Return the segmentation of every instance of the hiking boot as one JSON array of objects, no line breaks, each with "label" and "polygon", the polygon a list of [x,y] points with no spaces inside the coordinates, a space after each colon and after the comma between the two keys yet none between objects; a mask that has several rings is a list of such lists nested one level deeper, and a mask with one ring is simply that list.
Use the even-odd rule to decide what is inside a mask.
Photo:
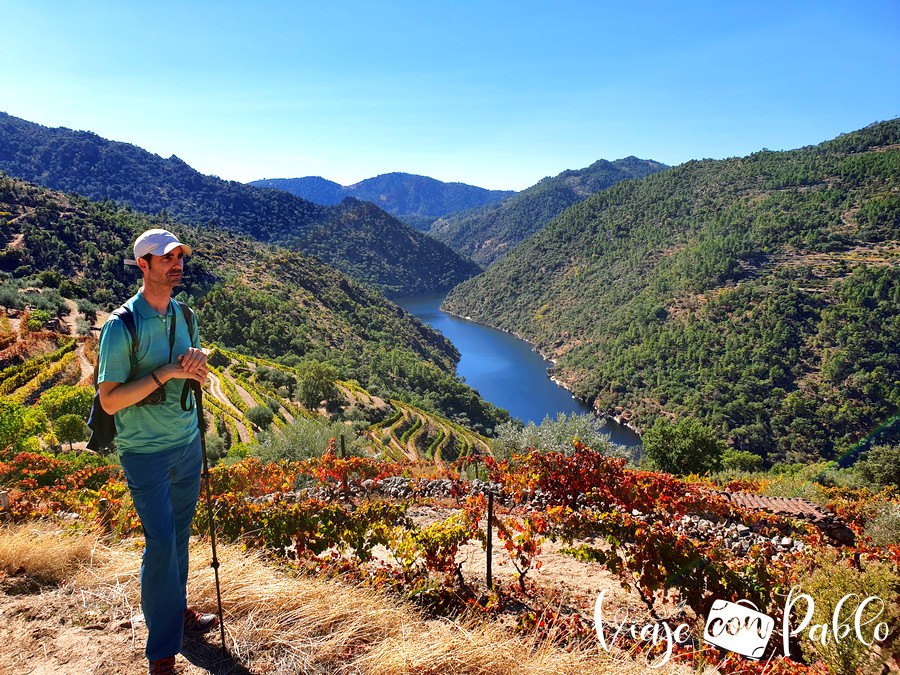
[{"label": "hiking boot", "polygon": [[218,627],[219,621],[218,617],[214,614],[202,613],[188,607],[184,613],[184,634],[188,636],[197,636],[205,634],[213,630]]},{"label": "hiking boot", "polygon": [[176,675],[175,664],[176,660],[174,655],[166,658],[150,661],[149,660],[148,673],[150,675]]}]

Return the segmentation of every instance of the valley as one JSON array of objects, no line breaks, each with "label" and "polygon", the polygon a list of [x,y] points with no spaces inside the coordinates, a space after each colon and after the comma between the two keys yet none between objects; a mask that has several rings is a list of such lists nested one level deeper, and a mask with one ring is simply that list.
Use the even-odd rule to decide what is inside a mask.
[{"label": "valley", "polygon": [[[478,208],[498,213],[525,194],[546,218],[509,217],[522,227],[478,265],[370,203],[351,198],[331,207],[201,175],[173,156],[169,160],[83,132],[45,128],[3,115],[0,140],[0,271],[0,629],[16,637],[37,668],[143,669],[136,575],[141,529],[115,452],[97,455],[84,449],[99,329],[108,312],[137,289],[137,276],[121,264],[137,232],[163,224],[195,248],[178,294],[196,310],[211,373],[204,386],[211,501],[192,524],[201,561],[212,513],[224,558],[227,659],[209,642],[190,643],[177,661],[191,672],[358,672],[373,673],[642,672],[665,653],[664,673],[704,672],[807,675],[897,668],[897,641],[882,639],[837,655],[802,635],[777,635],[759,664],[701,641],[705,622],[722,600],[752,602],[763,614],[779,615],[786,593],[801,584],[827,613],[849,590],[886,599],[883,621],[897,625],[898,551],[897,434],[900,279],[900,122],[884,122],[809,148],[673,166],[629,158],[621,160],[640,172],[598,188],[585,170],[565,172],[542,185],[578,198],[561,206],[535,189],[441,219],[471,223]],[[548,370],[598,413],[630,422],[643,433],[642,450],[625,455],[578,418],[517,411],[519,402],[569,414],[585,410],[547,377]],[[629,631],[599,634],[594,605],[601,589],[610,608],[630,612]],[[695,638],[667,648],[641,628],[683,623]],[[207,610],[215,604],[208,571],[193,566],[191,591]],[[472,328],[494,351],[469,347],[455,323]],[[502,229],[469,240],[483,251]],[[623,167],[600,161],[592,168],[608,175]]]}]

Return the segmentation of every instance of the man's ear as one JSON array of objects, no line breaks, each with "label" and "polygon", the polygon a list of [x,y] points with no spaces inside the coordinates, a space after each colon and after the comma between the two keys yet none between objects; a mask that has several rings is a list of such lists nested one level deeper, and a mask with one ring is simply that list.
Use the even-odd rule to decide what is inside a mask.
[{"label": "man's ear", "polygon": [[149,270],[149,263],[143,258],[137,258],[136,262],[140,270],[145,273]]}]

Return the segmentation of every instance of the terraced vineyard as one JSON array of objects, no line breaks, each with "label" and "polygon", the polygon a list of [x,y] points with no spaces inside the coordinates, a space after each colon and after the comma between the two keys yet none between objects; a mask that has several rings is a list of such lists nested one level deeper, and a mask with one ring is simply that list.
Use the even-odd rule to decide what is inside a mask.
[{"label": "terraced vineyard", "polygon": [[76,350],[80,347],[78,339],[50,332],[41,332],[27,333],[18,340],[13,332],[0,335],[0,342],[8,345],[0,354],[0,396],[4,396],[17,403],[31,405],[37,400],[42,392],[53,386],[63,384],[76,384],[81,378],[81,369]]},{"label": "terraced vineyard", "polygon": [[[205,408],[211,424],[211,432],[228,441],[228,446],[235,442],[251,443],[259,429],[248,419],[248,411],[257,406],[266,406],[274,413],[273,430],[282,429],[300,419],[325,420],[327,413],[307,410],[292,397],[299,371],[281,364],[215,347],[210,354],[210,376],[205,386]],[[456,459],[473,454],[490,454],[490,447],[486,438],[448,419],[398,400],[385,401],[371,394],[354,381],[337,381],[342,406],[366,411],[369,419],[383,419],[366,430],[370,456],[434,466],[441,470]],[[0,345],[6,345],[0,352],[0,395],[10,401],[27,406],[34,405],[44,391],[61,384],[91,385],[98,341],[92,336],[75,337],[67,334],[44,331],[23,333],[4,316],[0,326]]]},{"label": "terraced vineyard", "polygon": [[395,413],[384,421],[370,427],[367,433],[374,449],[388,459],[421,463],[435,463],[439,469],[445,468],[447,463],[472,454],[491,454],[490,447],[486,438],[443,417],[397,400],[391,400]]}]

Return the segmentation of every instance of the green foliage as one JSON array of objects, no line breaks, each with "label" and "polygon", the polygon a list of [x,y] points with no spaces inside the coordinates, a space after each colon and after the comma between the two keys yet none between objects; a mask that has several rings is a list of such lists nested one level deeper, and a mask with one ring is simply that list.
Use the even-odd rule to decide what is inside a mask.
[{"label": "green foliage", "polygon": [[636,181],[624,181],[573,206],[478,277],[453,288],[444,309],[526,338],[544,353],[557,354],[555,370],[600,411],[629,411],[637,427],[647,429],[660,414],[697,417],[738,450],[753,452],[769,462],[807,462],[841,455],[900,410],[900,323],[895,319],[900,301],[900,269],[896,264],[898,233],[892,205],[900,185],[900,120],[891,120],[821,145],[788,152],[763,152],[742,158],[690,162]]},{"label": "green foliage", "polygon": [[718,469],[724,450],[724,445],[710,428],[693,418],[685,417],[674,423],[660,417],[643,437],[643,450],[662,471],[675,474],[701,474]]},{"label": "green foliage", "polygon": [[77,309],[84,317],[86,319],[91,322],[96,321],[97,317],[98,306],[94,303],[88,300],[82,300],[77,300]]},{"label": "green foliage", "polygon": [[310,419],[298,419],[286,426],[277,433],[267,433],[260,436],[256,445],[252,446],[251,452],[259,457],[263,462],[294,461],[321,456],[332,439],[339,439],[341,435],[345,435],[345,449],[348,456],[365,456],[365,439],[355,436],[345,424],[339,422],[327,423]]},{"label": "green foliage", "polygon": [[256,368],[256,376],[259,381],[270,389],[277,389],[281,387],[285,387],[291,389],[297,385],[297,377],[286,371],[281,369],[263,365]]},{"label": "green foliage", "polygon": [[213,367],[218,368],[223,368],[229,365],[231,361],[230,358],[225,355],[217,348],[213,348],[208,357],[208,364]]},{"label": "green foliage", "polygon": [[507,458],[514,454],[534,450],[541,452],[557,452],[572,455],[576,442],[608,455],[622,454],[620,449],[610,443],[608,435],[603,433],[604,421],[593,414],[571,414],[559,413],[555,421],[548,416],[538,425],[531,422],[524,426],[515,422],[501,423],[496,429],[496,438],[491,444],[494,456],[500,459]]},{"label": "green foliage", "polygon": [[43,310],[34,310],[31,314],[28,321],[28,330],[35,331],[43,330],[51,320],[53,317],[50,312]]},{"label": "green foliage", "polygon": [[0,397],[0,451],[4,452],[8,450],[21,451],[35,444],[28,445],[30,441],[36,441],[36,437],[48,431],[50,427],[49,421],[45,413],[40,408],[29,408],[19,403],[12,401],[5,397]]},{"label": "green foliage", "polygon": [[335,399],[339,393],[336,384],[338,377],[338,371],[332,366],[314,361],[308,361],[298,365],[298,382],[295,394],[296,399],[307,408],[312,409],[318,408],[321,401],[329,401]]},{"label": "green foliage", "polygon": [[873,544],[881,547],[900,546],[900,503],[890,502],[882,505],[866,527],[865,534],[871,538]]},{"label": "green foliage", "polygon": [[248,409],[245,414],[246,419],[259,429],[267,429],[272,423],[274,419],[274,413],[268,406],[255,406]]},{"label": "green foliage", "polygon": [[92,387],[72,385],[59,385],[44,392],[39,399],[38,404],[52,421],[56,421],[64,415],[75,415],[87,420],[91,409],[94,393]]},{"label": "green foliage", "polygon": [[225,441],[220,435],[211,434],[206,437],[206,447],[208,462],[211,464],[215,464],[226,456],[228,451]]},{"label": "green foliage", "polygon": [[57,270],[42,270],[37,276],[37,280],[40,285],[46,288],[58,288],[64,279],[62,275]]},{"label": "green foliage", "polygon": [[[811,623],[831,626],[835,609],[844,596],[853,594],[841,608],[839,623],[854,626],[854,614],[864,599],[874,596],[882,600],[863,607],[858,619],[866,640],[872,642],[872,633],[877,623],[884,623],[891,629],[900,618],[900,607],[896,602],[900,587],[900,577],[890,564],[879,561],[863,562],[860,569],[855,569],[849,561],[840,559],[837,554],[830,552],[823,555],[819,567],[803,584],[803,591],[816,601]],[[821,640],[805,639],[801,642],[804,655],[810,660],[821,659],[838,675],[855,675],[859,672],[870,673],[879,672],[879,666],[889,658],[889,651],[874,648],[862,642],[852,632],[843,639],[830,638]]]},{"label": "green foliage", "polygon": [[91,322],[80,316],[75,319],[76,334],[80,336],[86,336],[91,334],[91,329],[92,327]]},{"label": "green foliage", "polygon": [[722,454],[721,459],[721,463],[722,469],[726,471],[753,472],[760,468],[763,462],[763,458],[758,455],[748,451],[736,450],[733,448],[726,448]]},{"label": "green foliage", "polygon": [[856,465],[859,476],[874,489],[890,486],[900,487],[900,442],[891,444],[881,444],[873,446]]},{"label": "green foliage", "polygon": [[69,443],[70,449],[72,449],[72,443],[87,440],[90,431],[84,417],[77,414],[65,414],[53,421],[53,431],[59,441],[65,443]]}]

